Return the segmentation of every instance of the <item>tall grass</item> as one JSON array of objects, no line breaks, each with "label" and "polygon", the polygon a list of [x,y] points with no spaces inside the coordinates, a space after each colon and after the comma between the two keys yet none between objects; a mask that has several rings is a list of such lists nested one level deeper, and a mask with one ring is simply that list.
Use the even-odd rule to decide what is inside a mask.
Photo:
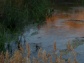
[{"label": "tall grass", "polygon": [[[4,53],[3,52],[0,54],[0,63],[78,63],[78,61],[77,62],[76,55],[74,55],[75,53],[74,49],[72,50],[72,48],[71,45],[69,43],[66,45],[69,46],[67,49],[69,52],[73,52],[73,53],[71,53],[73,56],[72,60],[71,58],[68,58],[68,60],[67,61],[63,58],[63,55],[61,54],[60,55],[55,54],[56,51],[58,51],[56,50],[56,42],[55,45],[53,45],[54,48],[53,49],[52,53],[49,53],[44,50],[42,50],[42,48],[41,48],[38,50],[38,54],[37,57],[33,57],[33,56],[31,56],[31,50],[29,44],[26,45],[26,49],[25,49],[24,52],[22,48],[21,50],[16,50],[14,53],[11,57],[10,54],[8,53],[8,51],[6,53]],[[26,55],[25,56],[23,55],[25,50],[27,50],[27,55]],[[68,48],[71,48],[69,51]],[[73,60],[73,59],[75,59]],[[69,45],[70,45],[70,46]],[[60,53],[60,52],[59,52]]]},{"label": "tall grass", "polygon": [[44,20],[47,14],[48,9],[49,11],[50,5],[49,7],[50,3],[48,0],[3,0],[5,1],[1,0],[2,2],[0,5],[1,6],[2,6],[0,9],[1,10],[0,15],[1,15],[0,18],[1,18],[0,23],[4,25],[4,26],[12,31],[13,31],[17,30],[21,28],[21,30],[23,26],[24,27],[27,23],[27,25],[31,23],[42,23]]},{"label": "tall grass", "polygon": [[[4,45],[3,47],[2,45],[6,42],[10,42],[8,40],[11,39],[9,38],[13,39],[7,35],[12,34],[12,37],[21,33],[22,30],[23,32],[24,27],[30,25],[30,24],[34,24],[38,25],[44,22],[45,21],[45,17],[48,15],[48,11],[50,7],[50,3],[49,0],[0,0],[0,47],[3,48],[3,49],[0,50],[3,50],[4,49]],[[7,41],[6,39],[7,39],[8,39]]]}]

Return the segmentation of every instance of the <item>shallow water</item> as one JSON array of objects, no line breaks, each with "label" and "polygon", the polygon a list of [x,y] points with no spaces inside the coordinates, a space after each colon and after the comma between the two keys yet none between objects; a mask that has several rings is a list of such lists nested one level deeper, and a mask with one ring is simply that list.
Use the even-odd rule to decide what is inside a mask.
[{"label": "shallow water", "polygon": [[[24,47],[25,45],[25,41],[30,44],[31,50],[33,55],[37,54],[35,53],[36,51],[36,45],[37,45],[48,52],[51,52],[52,54],[53,48],[53,43],[56,42],[57,48],[59,50],[64,50],[66,49],[66,45],[68,41],[71,41],[77,38],[81,39],[80,38],[82,37],[83,39],[84,35],[84,7],[72,7],[69,9],[70,10],[66,12],[66,11],[55,10],[52,16],[51,17],[47,17],[46,20],[46,24],[43,25],[38,27],[31,27],[30,25],[30,30],[28,25],[28,29],[26,26],[25,32],[24,32],[22,37],[20,37],[21,39],[21,43]],[[84,59],[84,50],[82,50],[84,46],[84,45],[79,45],[79,47],[78,45],[76,49],[75,47],[76,52],[81,54],[77,55],[77,60],[78,58],[79,63],[83,63],[84,62],[83,57]],[[17,47],[16,43],[13,42],[15,41],[11,42],[11,48],[13,52],[15,48],[16,50],[17,48]],[[25,47],[24,48],[25,50]]]},{"label": "shallow water", "polygon": [[71,11],[66,13],[64,12],[59,13],[55,14],[53,14],[53,16],[49,18],[46,18],[46,24],[45,24],[38,29],[39,28],[36,29],[32,28],[31,30],[30,28],[30,33],[26,31],[24,34],[25,37],[27,41],[31,43],[35,42],[40,43],[38,42],[43,43],[44,43],[43,46],[46,46],[52,44],[55,40],[60,46],[61,44],[59,43],[62,43],[62,46],[64,42],[64,45],[66,41],[69,40],[70,40],[77,37],[84,37],[84,33],[83,35],[84,31],[84,9],[81,10],[80,8],[78,9],[74,9]]},{"label": "shallow water", "polygon": [[[57,47],[60,51],[62,49],[66,49],[66,45],[68,41],[72,41],[73,40],[76,38],[84,37],[84,8],[82,7],[74,7],[67,12],[62,11],[58,12],[56,12],[60,10],[55,10],[54,14],[50,17],[48,18],[46,18],[46,24],[45,24],[39,28],[31,28],[30,31],[25,31],[25,33],[23,35],[25,36],[25,40],[29,43],[33,44],[34,43],[38,43],[42,44],[40,45],[41,47],[49,52],[53,50],[53,46],[52,46],[55,41],[56,41],[57,45]],[[84,52],[82,49],[84,46],[82,45],[81,45],[75,49],[78,53],[81,53],[81,54],[77,56],[79,62],[82,63],[84,62],[83,60],[84,54],[83,52],[82,54],[81,51]]]}]

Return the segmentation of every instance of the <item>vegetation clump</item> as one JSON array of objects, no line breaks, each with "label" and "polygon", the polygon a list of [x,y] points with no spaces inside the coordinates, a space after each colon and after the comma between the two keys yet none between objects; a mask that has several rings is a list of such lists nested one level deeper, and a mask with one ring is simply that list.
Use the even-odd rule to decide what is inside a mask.
[{"label": "vegetation clump", "polygon": [[[76,59],[76,55],[74,49],[72,49],[71,45],[68,43],[67,45],[68,46],[67,49],[69,52],[73,52],[71,53],[73,55],[73,59],[72,59],[70,57],[68,58],[67,62],[66,59],[64,59],[62,53],[60,55],[56,54],[57,49],[56,49],[57,47],[56,47],[56,42],[54,43],[54,45],[53,45],[53,50],[52,53],[47,52],[45,50],[42,50],[42,48],[41,48],[38,50],[38,53],[36,57],[31,56],[31,50],[29,44],[26,45],[26,49],[25,50],[22,47],[20,47],[20,50],[16,50],[12,56],[10,56],[9,52],[7,50],[6,53],[4,53],[2,52],[2,53],[0,53],[0,63],[78,63],[77,59]],[[26,50],[26,53],[28,54],[24,55],[24,51]],[[59,53],[60,53],[60,52]],[[74,60],[73,60],[74,59]]]},{"label": "vegetation clump", "polygon": [[1,46],[0,44],[0,50],[3,50],[4,49],[4,45],[7,41],[8,43],[11,38],[12,41],[12,38],[16,38],[16,36],[21,34],[21,32],[23,32],[24,27],[29,25],[34,24],[37,26],[40,24],[45,22],[45,19],[48,14],[48,11],[50,7],[50,2],[47,0],[0,0],[0,42]]}]

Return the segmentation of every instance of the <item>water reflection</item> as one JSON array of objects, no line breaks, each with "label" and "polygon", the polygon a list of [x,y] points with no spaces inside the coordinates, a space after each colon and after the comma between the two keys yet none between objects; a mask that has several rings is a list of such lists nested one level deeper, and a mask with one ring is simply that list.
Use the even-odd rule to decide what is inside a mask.
[{"label": "water reflection", "polygon": [[[40,36],[42,38],[35,40],[38,41],[36,42],[41,41],[44,46],[43,46],[46,50],[50,50],[51,49],[52,51],[51,47],[47,47],[53,44],[51,43],[55,42],[53,41],[55,40],[57,44],[57,47],[60,49],[65,49],[66,48],[66,44],[69,40],[73,41],[72,40],[78,37],[79,38],[80,37],[84,37],[84,9],[82,8],[75,8],[67,12],[61,12],[57,13],[57,12],[52,15],[51,17],[47,18],[46,19],[46,24],[40,28],[39,33],[39,34],[34,37],[36,39],[37,36]],[[79,60],[78,58],[79,63],[83,62],[82,57],[84,56],[80,55],[79,55],[81,59]],[[77,50],[78,48],[77,49],[76,47],[76,51],[80,51],[81,50]],[[79,46],[81,46],[80,44]],[[80,49],[82,49],[81,47]],[[77,52],[79,53],[81,52]]]},{"label": "water reflection", "polygon": [[[62,49],[66,49],[66,44],[69,40],[73,40],[75,38],[80,37],[84,37],[84,9],[82,8],[76,8],[72,9],[74,8],[71,9],[67,12],[61,11],[63,12],[59,11],[61,12],[55,12],[52,16],[48,18],[47,16],[46,20],[46,24],[45,24],[38,29],[31,28],[30,31],[25,31],[25,33],[23,35],[25,36],[25,40],[29,43],[31,43],[31,45],[35,43],[40,43],[42,48],[46,50],[47,50],[47,52],[53,51],[51,50],[53,49],[52,46],[55,40],[57,45],[57,46],[59,50]],[[34,48],[33,45],[32,47],[33,47],[32,50],[33,52]],[[82,59],[80,59],[80,63],[81,63]]]},{"label": "water reflection", "polygon": [[[64,11],[57,13],[56,11],[51,17],[47,18],[46,19],[46,24],[40,28],[39,32],[38,30],[39,34],[37,35],[34,36],[36,37],[32,37],[38,42],[39,42],[39,40],[43,43],[49,43],[51,44],[52,41],[52,44],[55,39],[57,41],[57,45],[58,43],[60,48],[61,48],[60,45],[63,46],[61,45],[67,44],[65,43],[69,40],[72,40],[77,37],[84,37],[84,9],[82,8],[75,8],[67,12],[62,12]],[[38,36],[42,37],[40,39],[37,39]],[[45,46],[49,45],[50,44],[48,44]],[[32,41],[34,41],[33,39]]]},{"label": "water reflection", "polygon": [[69,11],[71,12],[65,13],[63,12],[58,14],[54,14],[52,17],[46,18],[46,22],[47,24],[46,23],[47,28],[51,27],[55,27],[60,25],[61,26],[68,26],[72,28],[76,28],[74,29],[79,28],[80,28],[84,26],[84,10],[83,9],[81,10],[82,9],[76,11],[76,10]]},{"label": "water reflection", "polygon": [[[68,40],[72,40],[77,37],[84,37],[84,32],[83,34],[84,30],[84,17],[83,19],[84,15],[84,11],[83,8],[75,8],[73,10],[73,8],[69,10],[71,11],[65,12],[61,11],[59,12],[55,12],[52,16],[48,18],[47,16],[46,20],[46,24],[45,24],[42,26],[40,26],[42,27],[36,31],[39,33],[36,34],[31,36],[32,35],[28,35],[31,34],[27,32],[23,34],[25,35],[27,41],[31,43],[36,42],[37,43],[41,42],[43,45],[41,46],[45,47],[49,47],[48,46],[53,44],[54,41],[56,41],[58,45],[57,46],[61,48],[60,46],[62,46],[62,48],[63,48]],[[33,29],[31,29],[30,32],[33,32],[31,31]],[[34,32],[35,31],[37,30],[34,30],[33,31]]]}]

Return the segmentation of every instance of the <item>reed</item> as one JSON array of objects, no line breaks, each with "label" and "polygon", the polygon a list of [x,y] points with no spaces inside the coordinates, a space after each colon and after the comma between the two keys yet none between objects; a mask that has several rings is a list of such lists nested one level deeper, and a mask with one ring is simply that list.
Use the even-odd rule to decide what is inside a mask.
[{"label": "reed", "polygon": [[42,58],[42,48],[40,48],[38,52],[38,58]]},{"label": "reed", "polygon": [[53,63],[52,58],[52,56],[49,57],[50,63]]},{"label": "reed", "polygon": [[31,53],[29,44],[27,44],[26,47],[28,54],[28,58],[29,58]]},{"label": "reed", "polygon": [[47,63],[48,58],[47,57],[47,56],[45,49],[42,53],[42,60],[45,62],[43,63]]},{"label": "reed", "polygon": [[[37,57],[32,57],[31,54],[30,46],[31,45],[27,44],[26,45],[27,54],[23,55],[24,53],[24,51],[22,47],[21,48],[20,50],[16,50],[12,56],[10,56],[10,54],[7,50],[6,53],[1,52],[0,55],[0,63],[78,63],[77,59],[76,58],[76,53],[73,48],[71,50],[71,46],[72,47],[70,43],[67,44],[69,52],[71,51],[73,53],[71,53],[73,56],[73,60],[72,58],[68,58],[67,62],[63,57],[63,55],[61,52],[60,55],[53,55],[53,53],[49,53],[44,50],[43,51],[41,47],[38,52]],[[53,47],[54,51],[51,52],[57,51],[56,50],[56,41],[53,46],[54,48]],[[22,54],[22,52],[23,52],[23,53]]]},{"label": "reed", "polygon": [[5,63],[9,63],[9,56],[10,56],[8,52],[9,51],[6,51],[5,56]]},{"label": "reed", "polygon": [[71,59],[69,57],[67,63],[71,63]]},{"label": "reed", "polygon": [[72,47],[69,41],[67,44],[67,47],[68,51],[71,51],[71,47]]},{"label": "reed", "polygon": [[78,63],[78,61],[76,59],[75,57],[73,63]]},{"label": "reed", "polygon": [[0,57],[0,63],[4,63],[4,58],[5,60],[4,55],[4,54],[5,53],[1,52]]},{"label": "reed", "polygon": [[54,42],[53,49],[54,47],[54,52],[55,52],[57,48],[56,47],[56,42]]},{"label": "reed", "polygon": [[18,50],[14,52],[14,55],[13,55],[11,60],[15,63],[22,63],[23,58],[22,55],[19,50]]}]

